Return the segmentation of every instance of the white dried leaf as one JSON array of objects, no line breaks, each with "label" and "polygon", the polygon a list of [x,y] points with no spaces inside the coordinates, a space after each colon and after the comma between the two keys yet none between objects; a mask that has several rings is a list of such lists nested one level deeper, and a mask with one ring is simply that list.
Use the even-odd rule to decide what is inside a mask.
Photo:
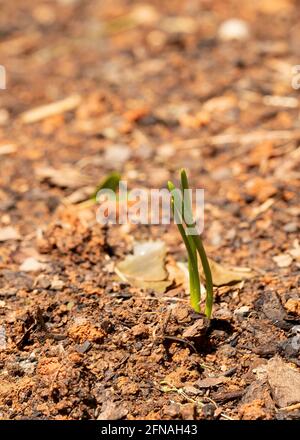
[{"label": "white dried leaf", "polygon": [[288,254],[280,254],[278,255],[273,257],[273,261],[277,264],[277,266],[281,268],[285,268],[290,266],[293,260],[292,256]]},{"label": "white dried leaf", "polygon": [[164,263],[166,252],[165,244],[161,241],[150,241],[146,242],[142,242],[134,244],[134,251],[133,255],[129,255],[121,262],[116,266],[115,270],[119,277],[124,280],[137,287],[146,288],[150,288],[159,292],[164,292],[167,286],[170,285],[170,281],[166,279],[168,275],[165,268]]},{"label": "white dried leaf", "polygon": [[[212,275],[213,283],[215,286],[219,286],[226,285],[234,283],[253,277],[254,273],[249,268],[243,267],[227,268],[211,259],[208,259]],[[205,279],[205,275],[201,266],[200,271],[201,277]]]}]

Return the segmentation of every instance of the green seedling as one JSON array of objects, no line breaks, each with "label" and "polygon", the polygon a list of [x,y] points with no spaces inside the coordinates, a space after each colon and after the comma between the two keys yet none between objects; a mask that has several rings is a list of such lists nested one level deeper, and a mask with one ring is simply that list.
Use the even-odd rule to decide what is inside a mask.
[{"label": "green seedling", "polygon": [[107,176],[100,184],[96,189],[94,193],[91,198],[94,202],[96,202],[97,194],[100,190],[105,189],[109,189],[115,192],[117,191],[121,177],[121,175],[117,172],[113,172]]},{"label": "green seedling", "polygon": [[113,172],[104,178],[104,179],[96,188],[89,198],[89,199],[82,202],[77,205],[79,209],[84,209],[89,208],[93,206],[97,203],[97,195],[100,190],[105,189],[109,189],[115,192],[116,193],[121,179],[121,175],[117,172]]},{"label": "green seedling", "polygon": [[[189,284],[191,305],[196,312],[200,313],[201,288],[199,271],[198,266],[198,255],[199,255],[206,281],[206,294],[205,315],[209,318],[211,317],[213,302],[213,285],[211,272],[207,256],[200,236],[196,230],[196,223],[193,218],[192,205],[189,195],[189,185],[187,176],[185,170],[181,170],[181,189],[176,189],[173,183],[169,181],[168,184],[168,188],[171,194],[171,203],[174,216],[176,220],[177,226],[186,248],[188,256]],[[194,233],[192,234],[187,234],[187,228],[192,228]]]}]

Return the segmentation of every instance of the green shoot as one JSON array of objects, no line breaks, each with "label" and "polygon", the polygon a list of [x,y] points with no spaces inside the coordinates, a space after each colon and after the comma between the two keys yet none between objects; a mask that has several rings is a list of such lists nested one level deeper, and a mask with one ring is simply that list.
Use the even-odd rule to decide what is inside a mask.
[{"label": "green shoot", "polygon": [[[189,256],[188,259],[189,281],[190,286],[191,304],[194,309],[198,312],[200,312],[201,288],[198,270],[198,265],[197,252],[195,244],[191,236],[187,234],[187,238],[193,255],[193,262]],[[186,217],[193,222],[192,206],[189,192],[189,188],[188,181],[186,173],[182,169],[181,176],[181,186],[184,197],[182,204],[182,211],[185,216]],[[198,305],[195,308],[195,302]],[[189,226],[195,226],[190,224],[189,224]],[[194,269],[195,266],[196,272]]]},{"label": "green shoot", "polygon": [[[187,235],[184,228],[182,224],[178,222],[177,225],[178,229],[183,240],[188,253],[189,278],[190,290],[191,304],[196,312],[200,312],[200,302],[201,296],[199,275],[197,263],[197,256],[196,249],[192,240],[190,236]],[[180,213],[176,202],[174,202],[174,196],[172,196],[171,203],[173,212],[175,217],[180,215]],[[172,182],[168,182],[168,188],[170,192],[174,194],[174,192],[176,189]]]},{"label": "green shoot", "polygon": [[182,219],[186,227],[191,228],[196,228],[196,224],[193,217],[191,200],[189,194],[189,185],[187,176],[185,170],[181,170],[181,190],[177,190],[172,182],[168,182],[168,188],[171,194],[171,203],[174,216],[175,217],[178,229],[183,240],[188,254],[188,262],[189,278],[191,305],[196,312],[200,312],[200,306],[201,294],[199,270],[198,269],[197,252],[198,252],[205,276],[206,282],[206,296],[205,313],[208,318],[211,317],[213,302],[213,285],[211,272],[209,264],[203,244],[200,235],[196,233],[191,235],[187,234],[186,229],[182,223]]},{"label": "green shoot", "polygon": [[96,202],[97,193],[101,190],[104,189],[110,189],[115,192],[117,191],[118,186],[121,179],[121,175],[117,172],[113,172],[107,176],[100,184],[96,189],[94,193],[91,198]]},{"label": "green shoot", "polygon": [[93,206],[97,203],[97,195],[100,190],[105,189],[110,189],[116,193],[119,183],[121,179],[121,175],[117,172],[113,172],[104,178],[104,179],[96,188],[92,194],[91,194],[87,200],[85,200],[76,206],[80,209],[84,209],[89,208]]}]

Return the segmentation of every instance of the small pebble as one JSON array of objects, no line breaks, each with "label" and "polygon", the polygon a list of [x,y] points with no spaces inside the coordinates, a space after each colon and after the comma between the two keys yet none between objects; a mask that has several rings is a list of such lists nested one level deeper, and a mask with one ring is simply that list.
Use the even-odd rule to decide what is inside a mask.
[{"label": "small pebble", "polygon": [[222,308],[220,309],[215,311],[214,316],[215,314],[215,318],[223,320],[230,320],[232,318],[232,314],[230,310],[226,308]]},{"label": "small pebble", "polygon": [[223,357],[230,358],[235,356],[237,351],[235,348],[228,344],[223,344],[218,351],[218,355]]},{"label": "small pebble", "polygon": [[31,359],[27,359],[20,361],[19,366],[20,364],[20,368],[24,371],[25,374],[30,375],[34,373],[35,368],[37,364],[37,362],[35,362]]},{"label": "small pebble", "polygon": [[25,259],[23,263],[22,263],[20,267],[20,271],[28,272],[32,272],[39,271],[45,269],[46,265],[42,263],[39,262],[39,261],[32,257],[28,257],[30,258]]},{"label": "small pebble", "polygon": [[8,123],[10,117],[9,113],[5,108],[1,108],[0,111],[0,125],[4,125]]},{"label": "small pebble", "polygon": [[36,286],[42,289],[47,289],[49,288],[51,284],[51,280],[46,276],[42,274],[41,274],[36,278],[35,282],[35,286]]},{"label": "small pebble", "polygon": [[7,343],[6,330],[4,326],[2,324],[0,327],[0,351],[6,349]]},{"label": "small pebble", "polygon": [[170,418],[178,417],[178,416],[180,412],[180,405],[174,402],[167,406],[169,407],[164,408],[164,414]]},{"label": "small pebble", "polygon": [[243,20],[242,20],[234,18],[227,20],[222,23],[221,24],[218,30],[218,35],[220,39],[224,41],[233,40],[246,40],[250,37],[250,33],[248,23]]},{"label": "small pebble", "polygon": [[104,160],[108,165],[117,169],[118,169],[123,166],[124,163],[130,158],[131,154],[130,148],[125,145],[114,144],[116,145],[109,146],[105,151],[104,156]]},{"label": "small pebble", "polygon": [[20,240],[20,235],[18,231],[13,227],[9,226],[2,228],[0,228],[0,242],[3,242],[9,240]]},{"label": "small pebble", "polygon": [[243,306],[237,309],[235,309],[234,314],[235,316],[239,316],[244,317],[248,315],[250,311],[250,308],[247,306]]},{"label": "small pebble", "polygon": [[64,287],[65,286],[63,281],[58,279],[54,279],[51,283],[51,289],[54,290],[61,291]]},{"label": "small pebble", "polygon": [[80,345],[77,345],[76,349],[79,353],[83,353],[82,354],[87,352],[92,346],[92,344],[88,341],[86,341]]},{"label": "small pebble", "polygon": [[298,224],[294,222],[291,222],[284,225],[283,230],[288,233],[293,233],[298,231]]},{"label": "small pebble", "polygon": [[212,417],[213,417],[216,409],[216,406],[214,404],[210,403],[206,404],[202,407],[202,413],[205,418]]}]

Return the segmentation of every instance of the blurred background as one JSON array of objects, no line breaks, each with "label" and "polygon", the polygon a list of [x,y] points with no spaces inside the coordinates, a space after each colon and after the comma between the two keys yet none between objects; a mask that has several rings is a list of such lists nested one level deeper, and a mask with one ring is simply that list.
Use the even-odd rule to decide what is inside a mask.
[{"label": "blurred background", "polygon": [[[0,199],[4,208],[12,204],[30,212],[29,217],[22,218],[27,232],[60,202],[62,198],[87,185],[94,186],[111,171],[120,171],[131,185],[159,188],[183,166],[191,172],[193,185],[206,189],[208,202],[228,212],[232,224],[232,215],[254,216],[258,207],[276,195],[286,209],[286,203],[296,203],[299,184],[299,77],[300,51],[299,2],[291,0],[222,1],[216,0],[128,1],[78,0],[28,1],[14,0],[13,2],[1,1],[0,20],[0,63],[6,71],[6,89],[0,91],[0,146],[1,186]],[[295,222],[295,207],[290,219],[280,218],[282,222]],[[78,201],[85,196],[77,194],[72,200]],[[289,211],[284,208],[279,216],[287,216]]]}]

